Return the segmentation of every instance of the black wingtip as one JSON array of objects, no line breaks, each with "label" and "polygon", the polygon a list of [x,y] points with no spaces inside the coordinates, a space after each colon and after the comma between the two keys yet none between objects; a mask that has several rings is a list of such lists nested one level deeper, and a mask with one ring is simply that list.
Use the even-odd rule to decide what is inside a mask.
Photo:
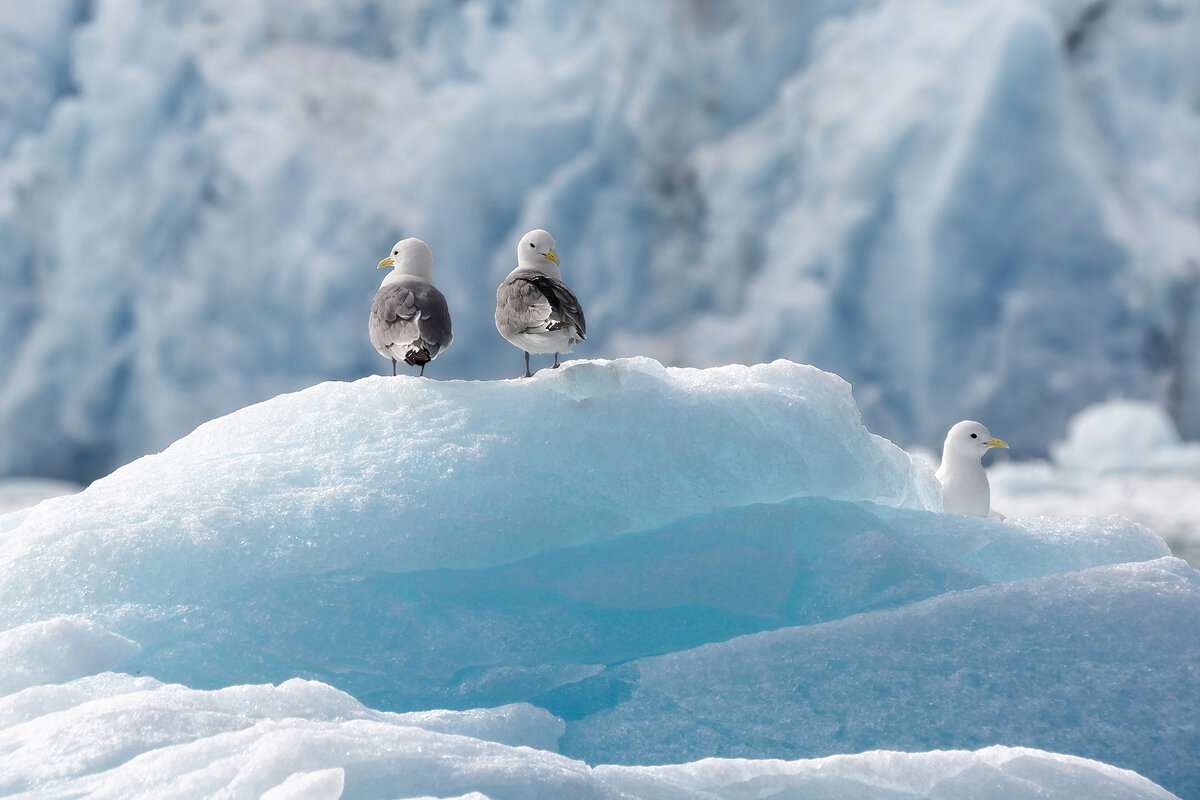
[{"label": "black wingtip", "polygon": [[420,348],[408,351],[404,358],[405,363],[411,366],[419,366],[423,367],[433,359],[426,348]]}]

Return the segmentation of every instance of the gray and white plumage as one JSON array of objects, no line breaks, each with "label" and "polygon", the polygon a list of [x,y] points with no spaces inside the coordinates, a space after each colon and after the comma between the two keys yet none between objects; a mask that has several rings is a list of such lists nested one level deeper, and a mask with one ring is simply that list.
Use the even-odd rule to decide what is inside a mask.
[{"label": "gray and white plumage", "polygon": [[378,268],[394,267],[384,278],[375,296],[369,318],[368,329],[371,342],[380,354],[392,360],[394,376],[397,361],[420,366],[422,376],[425,364],[434,359],[451,344],[453,337],[449,312],[445,297],[432,283],[433,255],[427,244],[418,238],[409,238],[397,242],[390,255],[379,262]]},{"label": "gray and white plumage", "polygon": [[526,377],[530,376],[529,353],[555,353],[554,368],[558,367],[558,354],[571,352],[574,345],[586,339],[586,323],[580,303],[569,287],[563,282],[553,236],[546,231],[538,229],[527,233],[518,244],[518,265],[497,288],[495,319],[496,327],[504,338],[525,353]]},{"label": "gray and white plumage", "polygon": [[955,424],[949,431],[945,440],[941,464],[935,474],[943,488],[943,511],[953,513],[987,517],[990,513],[990,487],[986,473],[981,463],[982,456],[993,448],[1008,448],[1007,444],[993,436],[984,425],[978,422],[967,420]]}]

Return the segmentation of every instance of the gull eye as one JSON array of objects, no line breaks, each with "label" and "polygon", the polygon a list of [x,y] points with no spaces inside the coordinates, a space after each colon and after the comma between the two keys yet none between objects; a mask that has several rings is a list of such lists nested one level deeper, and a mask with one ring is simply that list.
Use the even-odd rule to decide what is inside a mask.
[{"label": "gull eye", "polygon": [[531,242],[529,245],[531,248],[535,248],[535,244]]},{"label": "gull eye", "polygon": [[973,433],[969,436],[973,439],[974,439],[978,438],[977,434]]}]

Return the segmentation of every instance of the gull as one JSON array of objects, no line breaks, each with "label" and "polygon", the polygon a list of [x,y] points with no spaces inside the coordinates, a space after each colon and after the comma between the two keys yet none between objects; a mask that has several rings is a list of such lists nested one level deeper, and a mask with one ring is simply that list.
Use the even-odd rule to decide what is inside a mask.
[{"label": "gull", "polygon": [[967,420],[955,424],[949,431],[945,440],[941,463],[935,474],[943,488],[943,508],[945,512],[986,517],[990,512],[990,489],[987,476],[981,463],[982,456],[993,448],[1008,448],[1008,444],[992,435],[985,426],[978,422]]},{"label": "gull", "polygon": [[451,344],[453,337],[450,318],[445,297],[431,282],[433,267],[433,253],[425,241],[415,238],[407,238],[396,243],[390,254],[378,263],[378,268],[395,267],[384,278],[375,296],[369,317],[368,330],[371,342],[380,354],[391,359],[395,377],[397,359],[411,366],[420,365],[422,376],[426,364],[435,358]]},{"label": "gull", "polygon": [[495,320],[497,329],[506,340],[523,351],[525,356],[525,377],[530,377],[529,353],[555,353],[553,368],[559,368],[559,353],[570,353],[576,343],[585,340],[586,324],[579,301],[562,279],[553,236],[545,230],[538,229],[526,233],[518,245],[518,265],[498,287]]}]

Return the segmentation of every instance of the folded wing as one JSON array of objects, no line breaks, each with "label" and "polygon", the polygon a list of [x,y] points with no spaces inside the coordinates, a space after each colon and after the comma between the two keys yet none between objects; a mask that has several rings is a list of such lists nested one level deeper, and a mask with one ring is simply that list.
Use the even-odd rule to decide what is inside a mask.
[{"label": "folded wing", "polygon": [[441,292],[429,283],[416,279],[398,281],[382,286],[375,296],[369,320],[369,335],[372,343],[382,355],[402,360],[412,352],[425,349],[428,359],[434,358],[451,343],[453,337],[447,303]]},{"label": "folded wing", "polygon": [[496,324],[503,336],[557,330],[567,327],[574,327],[580,341],[586,339],[586,322],[579,301],[570,289],[561,280],[532,272],[512,276],[499,286],[497,293]]}]

